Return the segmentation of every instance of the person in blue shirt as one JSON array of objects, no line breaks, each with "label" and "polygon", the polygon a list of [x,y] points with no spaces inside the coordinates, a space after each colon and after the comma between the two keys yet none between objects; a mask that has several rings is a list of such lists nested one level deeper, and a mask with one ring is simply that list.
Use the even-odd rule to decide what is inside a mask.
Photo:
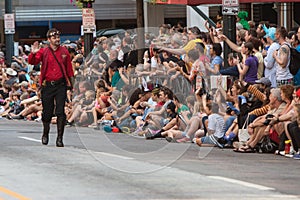
[{"label": "person in blue shirt", "polygon": [[205,67],[210,73],[215,74],[220,74],[220,72],[219,72],[223,67],[223,58],[221,57],[222,51],[222,47],[220,43],[214,43],[212,46],[211,50],[210,48],[211,62],[209,66],[206,62],[205,65]]}]

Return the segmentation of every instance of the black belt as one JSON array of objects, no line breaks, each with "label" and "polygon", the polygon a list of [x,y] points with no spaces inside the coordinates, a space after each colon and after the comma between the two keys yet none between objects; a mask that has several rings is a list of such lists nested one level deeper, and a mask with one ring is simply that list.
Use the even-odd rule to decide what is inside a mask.
[{"label": "black belt", "polygon": [[47,86],[51,86],[64,85],[65,83],[65,81],[62,77],[61,79],[54,81],[44,81],[46,87]]}]

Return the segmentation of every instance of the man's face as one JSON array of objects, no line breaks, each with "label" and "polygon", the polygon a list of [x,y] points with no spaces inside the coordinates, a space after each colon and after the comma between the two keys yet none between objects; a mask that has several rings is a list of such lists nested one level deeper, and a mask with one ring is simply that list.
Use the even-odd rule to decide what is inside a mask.
[{"label": "man's face", "polygon": [[245,40],[246,42],[250,40],[251,36],[251,34],[250,36],[248,31],[246,31],[245,34]]},{"label": "man's face", "polygon": [[196,35],[192,32],[189,30],[188,33],[189,40],[192,40],[196,38]]},{"label": "man's face", "polygon": [[236,66],[237,64],[237,59],[233,57],[232,58],[228,58],[228,62],[229,66]]},{"label": "man's face", "polygon": [[60,35],[53,35],[55,36],[50,36],[52,37],[48,38],[48,40],[50,44],[50,45],[58,47],[60,44]]},{"label": "man's face", "polygon": [[161,91],[160,90],[159,95],[160,100],[164,102],[165,100],[165,95],[163,91]]}]

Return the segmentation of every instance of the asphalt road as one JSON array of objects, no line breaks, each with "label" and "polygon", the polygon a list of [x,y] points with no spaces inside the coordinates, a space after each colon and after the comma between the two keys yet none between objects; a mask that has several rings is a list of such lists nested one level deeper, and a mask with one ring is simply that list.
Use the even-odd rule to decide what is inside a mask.
[{"label": "asphalt road", "polygon": [[40,144],[40,140],[42,127],[41,123],[21,121],[12,121],[0,119],[0,200],[20,199],[25,200],[29,199],[38,200],[73,200],[86,199],[90,200],[111,199],[224,199],[300,199],[299,181],[300,176],[299,169],[299,161],[270,154],[248,154],[236,153],[229,149],[207,148],[200,148],[193,143],[179,144],[171,144],[163,139],[150,140],[119,133],[106,133],[102,131],[85,128],[74,127],[66,128],[64,149],[55,147],[56,125],[51,126],[50,143],[47,147]]}]

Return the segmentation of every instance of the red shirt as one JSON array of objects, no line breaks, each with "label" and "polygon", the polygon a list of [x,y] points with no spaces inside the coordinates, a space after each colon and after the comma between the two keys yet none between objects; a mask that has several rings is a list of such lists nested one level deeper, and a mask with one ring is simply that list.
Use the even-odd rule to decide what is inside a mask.
[{"label": "red shirt", "polygon": [[[28,60],[29,64],[38,65],[41,61],[42,63],[40,79],[40,85],[42,85],[43,80],[50,81],[55,81],[60,79],[64,77],[60,67],[56,60],[51,52],[52,51],[48,47],[46,48],[41,48],[36,54],[32,54],[32,53],[29,55]],[[60,62],[62,67],[65,68],[66,75],[69,77],[73,77],[74,75],[73,69],[72,67],[70,55],[68,51],[65,47],[59,46],[54,52],[55,55],[58,61],[59,62]]]}]

